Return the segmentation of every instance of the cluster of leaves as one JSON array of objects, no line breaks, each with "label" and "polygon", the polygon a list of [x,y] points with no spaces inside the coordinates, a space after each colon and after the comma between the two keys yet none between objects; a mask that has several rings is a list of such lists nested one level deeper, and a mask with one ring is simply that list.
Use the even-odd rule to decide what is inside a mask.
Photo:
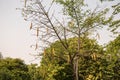
[{"label": "cluster of leaves", "polygon": [[33,65],[27,65],[22,61],[24,60],[19,59],[15,58],[17,59],[9,58],[4,58],[6,59],[2,58],[4,59],[0,59],[0,80],[40,80],[39,76],[40,77],[41,76],[37,75],[37,68]]},{"label": "cluster of leaves", "polygon": [[110,42],[106,47],[106,54],[109,61],[111,61],[111,65],[113,68],[114,73],[114,77],[116,80],[120,78],[120,35],[118,35],[118,36],[115,40]]},{"label": "cluster of leaves", "polygon": [[22,60],[18,59],[7,58],[5,59],[1,59],[0,62],[0,80],[26,80],[30,79],[30,76],[28,74],[28,70],[27,65],[24,64]]}]

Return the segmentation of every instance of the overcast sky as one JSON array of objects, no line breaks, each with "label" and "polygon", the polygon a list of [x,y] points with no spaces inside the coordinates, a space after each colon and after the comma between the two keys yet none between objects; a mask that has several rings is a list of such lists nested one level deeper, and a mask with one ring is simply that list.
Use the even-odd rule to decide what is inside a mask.
[{"label": "overcast sky", "polygon": [[31,53],[33,53],[33,49],[31,48],[30,47],[31,44],[33,44],[33,38],[31,36],[31,32],[29,31],[29,27],[30,23],[23,20],[23,18],[20,11],[16,10],[16,8],[20,8],[22,5],[20,1],[21,0],[0,0],[0,52],[2,52],[3,57],[8,57],[19,58],[24,59],[26,63],[29,63],[32,59],[33,61],[34,57],[29,55]]},{"label": "overcast sky", "polygon": [[[34,60],[34,57],[30,55],[30,53],[34,53],[35,52],[34,49],[30,48],[30,45],[33,44],[34,44],[34,39],[29,29],[30,22],[23,21],[25,20],[23,18],[20,11],[16,10],[16,8],[20,8],[22,5],[20,1],[22,0],[0,0],[0,52],[2,52],[3,57],[22,58],[20,59],[22,59],[27,63],[31,63],[31,62],[32,61],[32,64],[33,63],[39,63],[39,60],[37,60],[33,61],[32,60]],[[101,32],[100,30],[101,35],[100,35],[101,37],[99,43],[102,44],[106,43],[110,40],[112,39],[106,34],[109,34],[109,32],[105,31],[105,30],[104,28]],[[99,3],[95,2],[94,1],[96,0],[88,0],[90,5],[96,6],[94,5]],[[116,1],[120,2],[119,0]]]}]

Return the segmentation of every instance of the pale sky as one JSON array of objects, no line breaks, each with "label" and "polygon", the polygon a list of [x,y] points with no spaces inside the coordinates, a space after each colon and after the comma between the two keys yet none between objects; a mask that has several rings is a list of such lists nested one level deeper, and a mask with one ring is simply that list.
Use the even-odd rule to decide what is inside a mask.
[{"label": "pale sky", "polygon": [[[32,35],[32,34],[29,29],[30,22],[23,21],[25,20],[23,18],[20,11],[16,10],[16,8],[20,8],[22,5],[20,1],[22,0],[0,0],[0,52],[2,52],[3,57],[22,58],[20,59],[22,59],[27,63],[39,63],[39,60],[31,61],[34,60],[34,57],[29,54],[32,53],[34,54],[34,51],[35,53],[34,49],[30,48],[30,44],[31,45],[35,43],[34,39],[35,40],[33,36]],[[99,42],[101,44],[107,43],[107,42],[112,39],[108,36],[109,32],[105,31],[105,30],[104,28],[101,32],[100,30],[101,36],[100,34],[101,38]],[[97,2],[90,2],[94,0],[88,0],[90,4],[94,6],[93,4],[97,4]],[[119,0],[116,1],[120,2]]]},{"label": "pale sky", "polygon": [[[25,21],[24,20],[21,14],[21,11],[17,10],[16,9],[16,8],[20,8],[22,5],[20,1],[21,0],[0,0],[0,52],[2,52],[3,57],[22,58],[21,59],[25,60],[26,63],[32,62],[30,61],[34,59],[34,57],[28,54],[35,52],[34,51],[31,47],[30,49],[30,45],[34,44],[34,40],[29,29],[29,27],[30,23]],[[37,62],[39,61],[35,61],[33,62]]]}]

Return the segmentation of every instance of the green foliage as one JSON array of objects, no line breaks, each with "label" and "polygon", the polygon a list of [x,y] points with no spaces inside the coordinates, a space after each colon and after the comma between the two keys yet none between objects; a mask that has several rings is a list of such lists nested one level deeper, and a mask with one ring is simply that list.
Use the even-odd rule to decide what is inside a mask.
[{"label": "green foliage", "polygon": [[[119,34],[120,23],[120,19],[119,18],[111,22],[110,28],[111,32],[113,32],[115,34]],[[120,14],[120,2],[116,4],[112,6],[112,7],[114,11],[112,14],[115,16],[115,15],[119,16]]]},{"label": "green foliage", "polygon": [[[120,73],[120,62],[118,57],[114,61],[114,57],[117,57],[113,55],[113,53],[116,54],[119,48],[119,35],[115,40],[111,42],[106,50],[106,52],[102,50],[104,49],[96,43],[95,40],[93,40],[86,38],[81,38],[81,43],[82,47],[81,48],[81,52],[83,52],[84,56],[84,57],[79,59],[79,79],[82,80],[115,80],[119,80]],[[56,41],[56,42],[52,44],[49,48],[46,49],[46,54],[43,56],[40,68],[41,74],[43,78],[44,75],[44,79],[47,80],[51,79],[54,80],[73,80],[73,74],[72,76],[73,71],[71,65],[69,64],[69,60],[67,56],[68,55],[64,50],[59,42],[60,41]],[[76,52],[77,44],[76,45],[77,38],[70,38],[69,40],[68,38],[69,45],[69,49],[71,53],[71,54]],[[109,60],[109,57],[104,53],[111,54],[111,58]],[[54,47],[54,55],[52,51],[52,50]],[[61,52],[61,56],[60,54]],[[113,60],[110,60],[111,59]]]},{"label": "green foliage", "polygon": [[98,57],[97,60],[90,59],[88,60],[89,59],[84,59],[79,62],[79,67],[80,65],[79,70],[79,74],[84,77],[84,80],[88,79],[93,80],[99,80],[103,79],[104,80],[108,80],[112,78],[113,74],[113,72],[110,66],[110,62],[105,59],[102,57]]},{"label": "green foliage", "polygon": [[[56,43],[51,44],[51,46],[45,50],[44,56],[43,57],[41,61],[41,65],[40,68],[42,76],[46,80],[52,79],[52,80],[56,79],[54,80],[73,80],[73,70],[71,65],[70,62],[69,54],[67,54],[64,48],[59,41],[54,42]],[[83,37],[85,38],[81,38],[81,47],[80,51],[83,55],[83,59],[79,59],[80,62],[79,65],[81,69],[78,70],[80,71],[85,71],[81,68],[88,69],[90,68],[89,67],[85,67],[85,65],[87,66],[89,64],[93,65],[92,63],[96,62],[94,60],[95,59],[96,61],[95,57],[92,57],[93,54],[98,56],[99,58],[102,53],[103,52],[102,47],[98,45],[95,41],[96,40],[94,40],[87,38]],[[69,44],[68,43],[69,48],[68,46],[69,49],[68,49],[71,55],[74,56],[74,55],[77,51],[77,44],[78,38],[74,38],[76,37],[72,38],[71,38],[67,40]],[[85,76],[87,76],[89,72],[90,70],[88,70],[88,72],[81,72],[79,74],[79,78],[82,79],[85,77],[82,77]],[[94,61],[90,63],[85,62],[87,61],[91,61],[92,60]],[[54,54],[52,50],[54,49]],[[95,68],[90,69],[92,70],[93,69]],[[82,75],[84,74],[82,73],[86,74],[84,75]],[[94,67],[96,66],[95,64]]]},{"label": "green foliage", "polygon": [[118,3],[117,4],[112,6],[114,10],[113,14],[119,14],[120,12],[120,2]]},{"label": "green foliage", "polygon": [[54,75],[53,76],[55,80],[73,80],[72,72],[73,73],[71,66],[68,64],[64,64],[64,66],[63,64],[64,68],[57,70],[56,74]]},{"label": "green foliage", "polygon": [[119,78],[120,74],[119,72],[120,70],[120,59],[119,61],[120,57],[120,35],[118,35],[118,37],[114,40],[109,43],[106,47],[106,53],[107,59],[111,62],[111,66],[113,69],[114,73],[113,77],[114,79],[119,80],[120,76]]},{"label": "green foliage", "polygon": [[41,80],[41,76],[39,68],[38,69],[37,64],[32,64],[28,65],[28,72],[30,76],[30,80]]},{"label": "green foliage", "polygon": [[106,49],[107,52],[106,53],[111,56],[109,57],[114,60],[115,59],[116,61],[119,57],[120,59],[120,34],[115,40],[110,42],[107,46],[106,48],[107,50]]},{"label": "green foliage", "polygon": [[18,59],[7,58],[5,59],[1,59],[0,62],[0,80],[30,80],[30,77],[28,73],[28,69],[26,64],[24,64],[24,62],[22,60]]},{"label": "green foliage", "polygon": [[120,58],[115,62],[115,66],[113,68],[114,73],[113,77],[115,80],[119,80],[120,78]]},{"label": "green foliage", "polygon": [[3,67],[4,68],[0,68],[0,80],[12,80],[12,76],[10,71],[7,69]]}]

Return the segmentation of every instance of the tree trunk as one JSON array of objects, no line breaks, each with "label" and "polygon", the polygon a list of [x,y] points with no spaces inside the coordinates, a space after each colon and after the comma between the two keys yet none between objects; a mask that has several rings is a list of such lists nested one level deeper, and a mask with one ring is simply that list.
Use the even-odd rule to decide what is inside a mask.
[{"label": "tree trunk", "polygon": [[73,62],[74,66],[73,64],[73,69],[74,73],[73,71],[74,76],[74,80],[79,80],[78,73],[78,60],[77,55],[74,60],[74,64]]}]

